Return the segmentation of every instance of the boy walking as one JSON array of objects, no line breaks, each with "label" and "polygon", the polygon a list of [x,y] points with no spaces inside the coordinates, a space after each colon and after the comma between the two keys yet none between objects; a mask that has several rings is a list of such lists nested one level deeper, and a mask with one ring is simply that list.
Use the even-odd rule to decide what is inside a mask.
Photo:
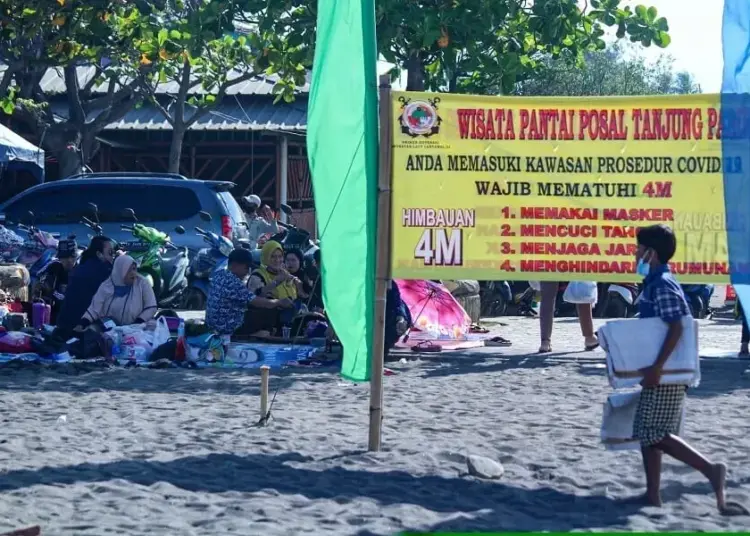
[{"label": "boy walking", "polygon": [[654,364],[643,370],[642,390],[635,417],[633,434],[640,442],[647,483],[646,499],[650,505],[661,506],[660,484],[662,457],[664,453],[700,471],[710,482],[716,495],[718,510],[723,513],[725,509],[725,484],[727,467],[723,464],[711,462],[686,443],[678,434],[687,387],[683,385],[661,385],[660,381],[664,365],[678,344],[683,331],[681,318],[691,314],[681,288],[671,273],[668,264],[676,251],[676,240],[673,231],[665,225],[654,225],[642,228],[637,232],[636,272],[644,278],[639,308],[640,318],[659,317],[668,325],[668,331]]}]

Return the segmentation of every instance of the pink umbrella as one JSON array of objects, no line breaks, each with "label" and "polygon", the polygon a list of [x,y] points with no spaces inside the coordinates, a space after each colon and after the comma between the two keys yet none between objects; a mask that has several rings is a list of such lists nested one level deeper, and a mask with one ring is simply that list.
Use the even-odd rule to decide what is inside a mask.
[{"label": "pink umbrella", "polygon": [[466,340],[470,331],[471,319],[465,311],[452,295],[443,285],[424,280],[393,280],[398,286],[402,299],[409,309],[413,320],[414,330],[419,330],[434,339],[451,340]]}]

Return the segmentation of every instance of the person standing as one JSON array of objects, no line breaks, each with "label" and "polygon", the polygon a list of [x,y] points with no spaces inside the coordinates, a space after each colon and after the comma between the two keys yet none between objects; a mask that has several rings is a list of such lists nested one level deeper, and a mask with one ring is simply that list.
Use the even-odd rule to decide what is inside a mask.
[{"label": "person standing", "polygon": [[243,198],[246,210],[245,216],[247,221],[249,233],[248,239],[251,250],[257,249],[259,239],[266,234],[275,234],[279,232],[279,227],[278,223],[274,218],[271,209],[266,205],[261,205],[261,199],[256,195],[250,195]]},{"label": "person standing", "polygon": [[[539,353],[548,353],[552,352],[551,341],[553,326],[555,306],[560,283],[556,282],[541,282],[541,302],[539,308],[539,313],[541,344],[539,349]],[[594,331],[593,320],[593,304],[580,303],[576,305],[580,327],[584,338],[586,351],[591,351],[595,349],[600,345]]]},{"label": "person standing", "polygon": [[640,318],[659,318],[669,327],[666,336],[660,347],[654,364],[640,371],[643,375],[642,386],[633,426],[633,436],[640,441],[647,486],[646,501],[653,506],[662,506],[660,488],[662,457],[664,453],[702,473],[712,485],[720,513],[725,511],[725,484],[727,468],[724,464],[711,462],[692,447],[678,435],[682,418],[684,401],[688,387],[684,385],[662,384],[661,379],[666,362],[677,346],[683,333],[682,317],[691,317],[690,309],[681,287],[672,274],[668,265],[676,250],[676,239],[672,229],[664,224],[640,228],[637,233],[636,272],[643,277],[643,289],[639,303]]}]

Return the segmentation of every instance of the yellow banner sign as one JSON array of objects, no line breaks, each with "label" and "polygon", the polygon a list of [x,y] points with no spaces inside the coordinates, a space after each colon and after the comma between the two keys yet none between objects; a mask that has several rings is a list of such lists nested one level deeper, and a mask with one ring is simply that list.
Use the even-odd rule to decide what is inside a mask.
[{"label": "yellow banner sign", "polygon": [[623,98],[509,98],[398,92],[393,94],[393,118],[392,277],[408,279],[553,280],[593,280],[601,282],[636,282],[635,267],[636,229],[661,222],[674,228],[679,245],[671,265],[681,282],[727,282],[729,278],[722,172],[742,165],[733,159],[722,159],[719,96],[705,95]]}]

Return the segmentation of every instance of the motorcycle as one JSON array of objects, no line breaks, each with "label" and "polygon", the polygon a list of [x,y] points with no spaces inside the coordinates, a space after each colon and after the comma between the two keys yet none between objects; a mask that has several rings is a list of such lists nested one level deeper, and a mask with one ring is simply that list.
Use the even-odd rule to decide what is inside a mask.
[{"label": "motorcycle", "polygon": [[[130,254],[138,264],[138,272],[146,278],[153,289],[160,308],[176,308],[182,304],[183,296],[187,287],[186,273],[189,263],[188,248],[179,248],[173,244],[167,234],[152,227],[139,223],[133,209],[127,208],[124,212],[134,221],[132,225],[121,224],[121,229],[131,232],[137,242],[128,244],[131,248],[136,247]],[[163,258],[167,249],[177,251],[176,255],[170,259]],[[180,234],[184,234],[185,230],[181,225],[174,230]]]},{"label": "motorcycle", "polygon": [[485,318],[503,316],[507,313],[509,304],[513,303],[513,298],[511,288],[507,281],[480,281],[480,317]]},{"label": "motorcycle", "polygon": [[[216,272],[227,269],[229,255],[234,249],[232,241],[225,237],[196,227],[195,231],[209,246],[199,250],[188,267],[187,274],[188,287],[185,294],[184,308],[190,310],[204,310],[209,292],[211,278]],[[209,223],[212,218],[208,212],[200,211],[200,218]]]},{"label": "motorcycle", "polygon": [[[315,252],[319,247],[316,243],[311,240],[311,236],[308,231],[299,228],[290,223],[284,223],[278,222],[279,226],[284,227],[280,232],[268,238],[281,244],[284,250],[297,249],[302,252],[306,264],[311,263]],[[262,246],[259,240],[259,247],[253,251],[253,260],[255,264],[259,266],[261,261],[261,251],[260,246]],[[280,211],[285,213],[288,217],[294,213],[289,205],[280,204]]]},{"label": "motorcycle", "polygon": [[696,284],[681,285],[693,317],[697,319],[701,319],[709,317],[712,313],[709,304],[714,291],[714,285]]},{"label": "motorcycle", "polygon": [[28,268],[32,283],[37,280],[39,275],[54,259],[57,253],[59,234],[46,232],[39,229],[35,224],[35,215],[32,211],[28,211],[30,224],[26,225],[19,223],[17,229],[26,233],[27,238],[24,242],[19,256],[17,262],[24,265]]},{"label": "motorcycle", "polygon": [[629,318],[635,316],[637,312],[637,302],[640,292],[638,284],[624,283],[611,284],[609,283],[598,283],[598,290],[599,299],[594,309],[594,315],[598,318]]}]

